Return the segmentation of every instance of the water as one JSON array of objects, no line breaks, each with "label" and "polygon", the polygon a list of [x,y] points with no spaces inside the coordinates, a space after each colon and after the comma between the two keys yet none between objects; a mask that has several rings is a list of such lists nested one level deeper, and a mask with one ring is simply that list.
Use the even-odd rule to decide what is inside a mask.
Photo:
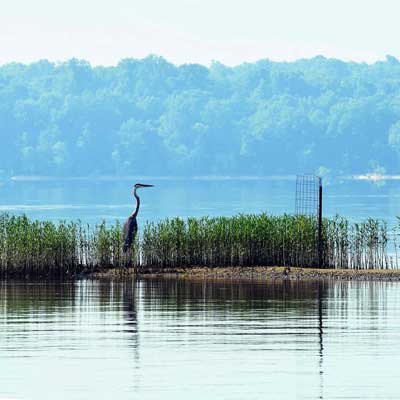
[{"label": "water", "polygon": [[329,283],[284,281],[264,283],[208,282],[189,282],[169,280],[109,282],[84,280],[72,283],[34,283],[2,282],[0,296],[0,398],[25,399],[172,399],[396,399],[400,397],[398,382],[398,367],[400,360],[400,291],[397,283],[333,282]]},{"label": "water", "polygon": [[[398,283],[381,282],[313,282],[221,283],[203,282],[193,283],[171,280],[107,282],[82,280],[68,283],[46,283],[0,282],[0,399],[168,399],[369,399],[400,399],[397,370],[400,360],[400,288]],[[282,179],[210,180],[155,179],[141,181],[156,184],[155,188],[142,191],[142,204],[138,223],[172,216],[231,215],[241,212],[293,213],[294,207],[294,181]],[[80,219],[85,222],[96,223],[103,219],[110,223],[117,219],[124,220],[134,207],[129,189],[131,180],[111,181],[72,180],[68,181],[28,181],[0,182],[0,210],[41,219]],[[368,217],[383,218],[392,224],[400,213],[400,183],[394,181],[380,187],[364,181],[326,184],[324,191],[324,213],[328,216],[338,213],[353,220],[361,220]]]},{"label": "water", "polygon": [[[135,205],[130,188],[136,180],[156,184],[154,188],[140,190],[142,201],[139,217],[139,225],[148,220],[157,220],[168,217],[232,215],[239,213],[251,213],[266,212],[270,214],[294,213],[295,203],[295,181],[289,177],[260,179],[253,178],[243,179],[169,179],[153,178],[141,179],[137,178],[117,180],[94,180],[12,181],[0,182],[0,211],[18,214],[25,213],[33,218],[54,220],[65,219],[80,219],[84,222],[95,223],[103,219],[112,224],[116,219],[123,220],[133,211]],[[338,214],[358,221],[370,217],[387,219],[390,224],[400,212],[400,181],[389,181],[381,187],[368,181],[336,181],[332,183],[327,182],[324,188],[324,215],[331,216]]]}]

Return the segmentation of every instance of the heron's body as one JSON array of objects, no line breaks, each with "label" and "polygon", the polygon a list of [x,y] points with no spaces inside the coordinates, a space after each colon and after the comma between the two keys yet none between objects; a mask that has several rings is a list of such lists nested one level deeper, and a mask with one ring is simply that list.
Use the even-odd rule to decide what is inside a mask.
[{"label": "heron's body", "polygon": [[124,225],[123,230],[124,241],[123,248],[123,252],[126,253],[130,248],[136,236],[138,229],[137,219],[136,218],[138,214],[140,205],[140,199],[137,193],[137,189],[145,187],[151,187],[154,185],[147,185],[137,183],[139,184],[135,184],[133,194],[136,200],[136,208],[134,212],[129,216]]},{"label": "heron's body", "polygon": [[124,253],[128,251],[131,246],[136,235],[138,230],[137,219],[136,221],[136,216],[130,215],[132,216],[129,216],[124,225],[123,230],[124,239],[123,250]]}]

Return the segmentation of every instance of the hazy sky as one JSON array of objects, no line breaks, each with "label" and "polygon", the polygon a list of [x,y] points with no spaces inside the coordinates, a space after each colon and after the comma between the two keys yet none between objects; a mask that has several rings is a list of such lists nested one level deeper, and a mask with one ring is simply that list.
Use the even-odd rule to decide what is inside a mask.
[{"label": "hazy sky", "polygon": [[75,57],[89,60],[93,64],[115,65],[120,59],[129,57],[142,58],[149,54],[161,55],[175,63],[195,62],[208,64],[214,59],[230,65],[265,58],[276,60],[290,60],[322,54],[329,57],[371,62],[391,54],[400,58],[400,0],[67,0],[0,0],[0,64],[15,61],[28,62],[45,58],[59,61]]}]

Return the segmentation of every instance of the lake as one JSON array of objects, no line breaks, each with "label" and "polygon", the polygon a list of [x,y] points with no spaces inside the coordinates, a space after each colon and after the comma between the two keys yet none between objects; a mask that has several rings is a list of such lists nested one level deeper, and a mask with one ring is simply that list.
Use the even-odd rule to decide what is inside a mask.
[{"label": "lake", "polygon": [[170,280],[148,280],[115,282],[82,280],[69,283],[42,283],[2,282],[0,296],[0,399],[7,399],[154,399],[379,399],[399,399],[398,370],[400,359],[400,288],[396,283],[368,282],[298,282],[284,281],[263,283],[193,282]]},{"label": "lake", "polygon": [[[400,361],[400,285],[395,282],[299,282],[283,281],[258,283],[220,282],[191,282],[175,280],[127,280],[122,281],[82,280],[71,282],[36,282],[2,281],[0,287],[0,399],[143,399],[376,399],[400,399],[397,367]],[[156,184],[155,188],[143,190],[139,223],[174,216],[231,215],[243,212],[294,213],[295,183],[292,179],[169,179],[153,178],[139,181]],[[92,224],[104,219],[109,223],[125,219],[134,206],[130,192],[131,180],[32,180],[3,181],[0,185],[0,211],[26,215],[40,219],[79,219]],[[356,221],[370,217],[383,218],[392,224],[400,213],[400,182],[388,181],[383,187],[364,181],[342,181],[324,186],[324,214],[329,217],[338,213]]]},{"label": "lake", "polygon": [[[131,187],[136,181],[155,184],[155,188],[143,189],[139,192],[142,200],[139,216],[139,225],[147,220],[158,220],[162,218],[171,217],[234,215],[240,213],[253,213],[266,212],[270,214],[295,213],[295,177],[239,178],[199,178],[187,179],[151,177],[147,178],[139,178],[104,179],[77,179],[51,180],[30,178],[0,182],[0,211],[18,214],[24,213],[33,218],[54,220],[63,219],[80,219],[85,222],[94,223],[104,220],[112,224],[117,218],[122,221],[131,213],[136,205],[131,193]],[[332,216],[338,214],[354,220],[361,220],[369,217],[386,219],[390,224],[400,212],[400,181],[373,182],[360,180],[344,180],[338,178],[324,184],[324,216]]]}]

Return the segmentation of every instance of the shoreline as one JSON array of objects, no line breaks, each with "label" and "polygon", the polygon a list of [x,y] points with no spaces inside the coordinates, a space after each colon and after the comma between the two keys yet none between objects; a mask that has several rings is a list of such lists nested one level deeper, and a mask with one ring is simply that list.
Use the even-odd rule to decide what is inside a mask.
[{"label": "shoreline", "polygon": [[258,267],[217,267],[213,268],[205,267],[156,269],[137,270],[133,268],[125,269],[112,269],[104,271],[95,272],[90,275],[94,278],[108,278],[130,276],[140,277],[140,279],[170,278],[193,280],[228,280],[243,281],[284,280],[327,280],[380,281],[400,281],[400,270],[379,270],[375,269],[363,270],[337,269],[304,268],[296,267],[264,267],[260,266]]},{"label": "shoreline", "polygon": [[256,282],[280,280],[299,281],[331,280],[348,281],[400,281],[400,269],[389,269],[385,270],[373,269],[366,270],[340,269],[326,269],[293,267],[271,266],[258,266],[256,267],[200,267],[178,268],[103,268],[71,274],[10,274],[0,275],[0,281],[12,279],[21,279],[25,281],[40,281],[94,279],[174,279],[199,281],[203,280],[222,281],[231,281]]}]

